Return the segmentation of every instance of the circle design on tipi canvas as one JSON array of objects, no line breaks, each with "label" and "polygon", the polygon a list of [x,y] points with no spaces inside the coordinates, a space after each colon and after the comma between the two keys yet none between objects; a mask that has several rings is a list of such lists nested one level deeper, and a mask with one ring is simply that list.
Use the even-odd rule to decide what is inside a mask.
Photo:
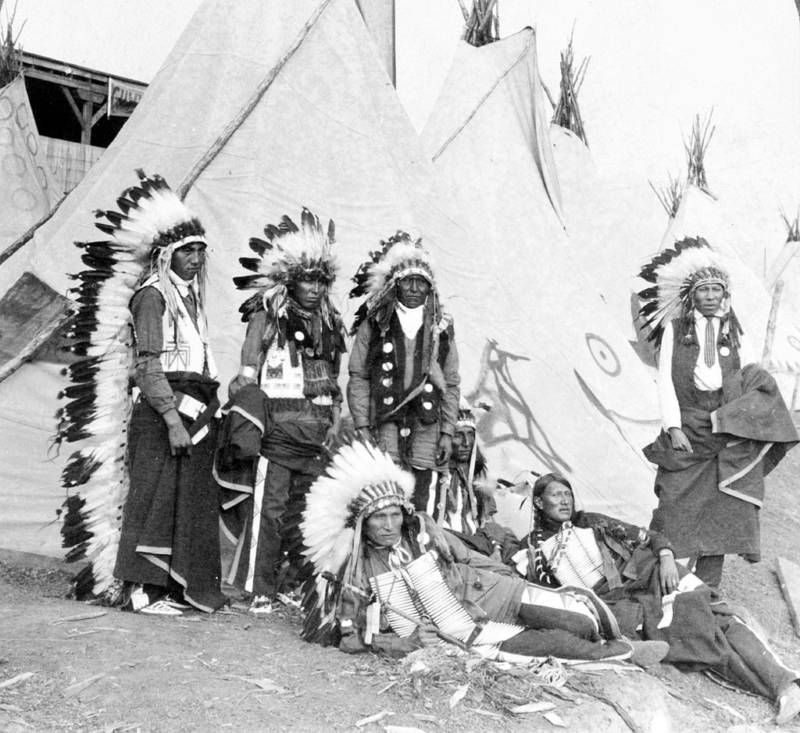
[{"label": "circle design on tipi canvas", "polygon": [[26,137],[26,145],[30,153],[34,156],[38,153],[38,141],[36,136],[33,132],[29,132]]},{"label": "circle design on tipi canvas", "polygon": [[43,190],[47,190],[48,186],[48,182],[46,172],[42,166],[36,166],[35,172],[38,182],[40,186]]},{"label": "circle design on tipi canvas", "polygon": [[621,371],[621,365],[619,359],[610,345],[601,337],[592,333],[586,333],[585,338],[590,354],[597,365],[602,371],[610,376],[615,377],[619,375]]},{"label": "circle design on tipi canvas", "polygon": [[10,127],[4,127],[0,126],[0,145],[5,146],[10,146],[13,144],[14,136],[14,130]]},{"label": "circle design on tipi canvas", "polygon": [[26,163],[23,157],[18,154],[13,152],[9,152],[2,156],[2,168],[4,172],[11,176],[22,177],[26,170]]},{"label": "circle design on tipi canvas", "polygon": [[19,188],[11,195],[12,203],[18,210],[25,211],[30,211],[34,209],[37,203],[36,197],[29,191],[23,188]]},{"label": "circle design on tipi canvas", "polygon": [[13,106],[9,98],[5,96],[0,97],[0,121],[6,120],[10,119],[13,113]]},{"label": "circle design on tipi canvas", "polygon": [[29,126],[29,115],[28,110],[25,104],[20,103],[17,107],[16,114],[16,120],[19,127],[23,130]]}]

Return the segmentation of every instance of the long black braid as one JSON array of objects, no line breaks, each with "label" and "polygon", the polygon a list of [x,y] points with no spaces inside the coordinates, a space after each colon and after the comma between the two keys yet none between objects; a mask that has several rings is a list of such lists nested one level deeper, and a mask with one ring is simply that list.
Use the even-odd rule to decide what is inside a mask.
[{"label": "long black braid", "polygon": [[561,584],[556,578],[542,548],[545,526],[548,521],[542,512],[533,501],[536,497],[540,497],[550,483],[555,482],[562,484],[572,491],[572,486],[564,476],[558,473],[549,473],[538,478],[533,487],[532,496],[531,527],[527,538],[528,566],[526,579],[534,583],[550,587],[557,587]]}]

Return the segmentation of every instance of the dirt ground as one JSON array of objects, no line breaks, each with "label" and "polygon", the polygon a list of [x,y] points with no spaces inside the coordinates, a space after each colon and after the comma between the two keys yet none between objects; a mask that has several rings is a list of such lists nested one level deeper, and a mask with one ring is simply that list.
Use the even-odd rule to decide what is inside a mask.
[{"label": "dirt ground", "polygon": [[[627,664],[613,670],[564,668],[549,664],[537,670],[504,669],[488,663],[433,651],[401,664],[368,655],[353,656],[307,644],[298,638],[300,619],[297,611],[283,607],[268,617],[252,618],[239,606],[213,616],[188,614],[177,618],[152,618],[65,600],[70,568],[39,556],[0,551],[0,731],[99,731],[355,731],[399,733],[445,731],[550,731],[563,725],[574,731],[731,731],[735,733],[775,729],[771,702],[722,687],[700,674],[686,674],[663,664],[645,671]],[[795,489],[800,471],[800,450],[795,450],[768,479],[767,505],[762,514],[763,562],[753,566],[737,559],[729,559],[722,587],[730,599],[747,606],[761,623],[776,651],[793,667],[800,669],[800,649],[774,570],[777,555],[800,563],[800,512]],[[514,714],[512,707],[534,702],[549,708]],[[382,713],[380,720],[363,722]]]}]

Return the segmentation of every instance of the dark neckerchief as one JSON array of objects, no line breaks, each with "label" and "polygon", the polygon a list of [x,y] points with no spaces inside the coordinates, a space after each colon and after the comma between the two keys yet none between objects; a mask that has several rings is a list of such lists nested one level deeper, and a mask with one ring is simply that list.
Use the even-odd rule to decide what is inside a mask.
[{"label": "dark neckerchief", "polygon": [[307,356],[332,361],[344,350],[344,340],[341,326],[337,327],[336,314],[330,313],[330,323],[324,316],[322,305],[316,310],[309,310],[302,307],[292,298],[288,296],[286,304],[287,313],[284,337],[289,341],[293,341],[298,348],[302,349]]}]

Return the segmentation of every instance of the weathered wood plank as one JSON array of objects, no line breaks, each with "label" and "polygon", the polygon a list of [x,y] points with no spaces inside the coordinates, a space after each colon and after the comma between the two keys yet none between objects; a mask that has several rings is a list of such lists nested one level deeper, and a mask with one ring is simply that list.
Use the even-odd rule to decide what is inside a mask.
[{"label": "weathered wood plank", "polygon": [[777,574],[782,592],[788,607],[796,634],[800,637],[800,566],[793,562],[783,557],[777,557],[776,562]]}]

